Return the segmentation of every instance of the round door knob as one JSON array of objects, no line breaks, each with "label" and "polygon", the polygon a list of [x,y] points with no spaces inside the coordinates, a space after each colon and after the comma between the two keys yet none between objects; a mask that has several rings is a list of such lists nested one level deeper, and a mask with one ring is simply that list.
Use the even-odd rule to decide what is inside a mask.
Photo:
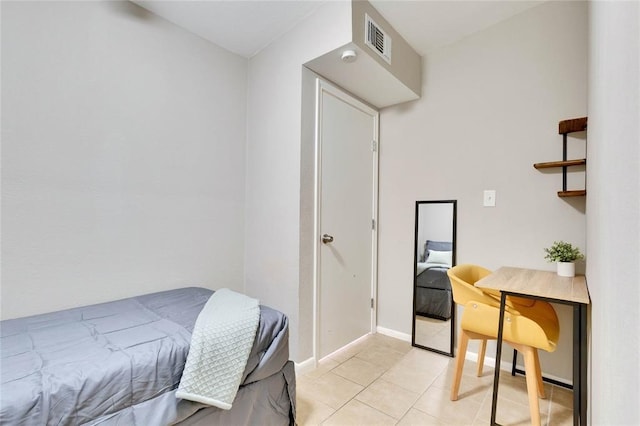
[{"label": "round door knob", "polygon": [[326,244],[333,242],[334,238],[333,236],[326,234],[325,233],[322,237],[322,241],[325,245]]}]

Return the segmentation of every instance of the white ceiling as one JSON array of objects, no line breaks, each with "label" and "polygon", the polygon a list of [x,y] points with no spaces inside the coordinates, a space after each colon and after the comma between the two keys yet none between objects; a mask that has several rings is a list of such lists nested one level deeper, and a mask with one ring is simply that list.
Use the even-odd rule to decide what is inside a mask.
[{"label": "white ceiling", "polygon": [[281,1],[264,0],[254,1],[235,0],[227,1],[211,0],[207,1],[175,0],[132,0],[133,2],[158,15],[230,51],[245,57],[251,57],[291,29],[299,22],[311,14],[324,2],[311,0]]},{"label": "white ceiling", "polygon": [[[226,49],[245,57],[251,57],[285,33],[316,10],[325,1],[305,0],[274,1],[270,0],[247,1],[243,0],[217,1],[165,0],[132,0],[133,2],[178,25]],[[488,27],[539,4],[545,0],[516,0],[488,1],[478,0],[464,1],[458,0],[424,1],[392,0],[370,0],[372,4],[409,43],[418,53],[422,55]]]}]

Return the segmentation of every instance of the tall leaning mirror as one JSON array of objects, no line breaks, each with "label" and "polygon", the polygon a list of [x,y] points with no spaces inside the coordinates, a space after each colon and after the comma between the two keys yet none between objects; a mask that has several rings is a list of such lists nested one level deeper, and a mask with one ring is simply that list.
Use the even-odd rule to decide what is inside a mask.
[{"label": "tall leaning mirror", "polygon": [[454,353],[455,307],[452,297],[451,285],[446,271],[456,264],[456,222],[457,200],[436,200],[434,201],[416,201],[415,221],[413,307],[412,345],[421,348],[453,357]]}]

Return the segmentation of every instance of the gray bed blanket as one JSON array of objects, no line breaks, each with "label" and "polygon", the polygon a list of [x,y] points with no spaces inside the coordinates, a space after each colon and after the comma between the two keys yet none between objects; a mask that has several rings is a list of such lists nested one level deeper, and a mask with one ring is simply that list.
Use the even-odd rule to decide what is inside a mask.
[{"label": "gray bed blanket", "polygon": [[[158,400],[157,396],[175,391],[184,367],[196,318],[213,291],[200,288],[185,288],[47,314],[0,322],[1,369],[0,410],[0,424],[15,425],[83,424],[147,401]],[[261,305],[260,323],[242,379],[245,385],[273,375],[283,368],[288,358],[288,322],[283,314]]]}]

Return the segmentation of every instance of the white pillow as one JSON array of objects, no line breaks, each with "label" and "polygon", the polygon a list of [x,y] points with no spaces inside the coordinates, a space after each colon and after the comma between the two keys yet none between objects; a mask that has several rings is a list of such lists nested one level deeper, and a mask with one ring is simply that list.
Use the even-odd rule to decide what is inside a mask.
[{"label": "white pillow", "polygon": [[417,265],[416,272],[416,276],[420,275],[423,272],[427,269],[428,269],[428,263],[424,263],[418,262]]},{"label": "white pillow", "polygon": [[441,251],[429,250],[428,263],[435,263],[445,265],[451,268],[452,260],[452,251]]}]

